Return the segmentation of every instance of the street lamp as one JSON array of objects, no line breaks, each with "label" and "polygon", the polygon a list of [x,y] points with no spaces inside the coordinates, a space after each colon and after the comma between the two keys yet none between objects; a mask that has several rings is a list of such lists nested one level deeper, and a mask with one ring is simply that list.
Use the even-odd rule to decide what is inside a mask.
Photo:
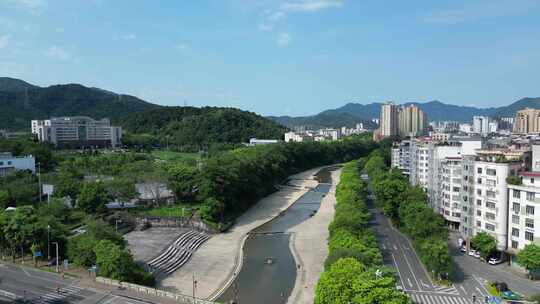
[{"label": "street lamp", "polygon": [[55,242],[51,243],[56,245],[56,271],[58,274],[59,270],[59,251],[58,242]]},{"label": "street lamp", "polygon": [[50,227],[51,229],[50,225],[47,225],[47,252],[48,260],[49,262],[51,258],[50,251]]}]

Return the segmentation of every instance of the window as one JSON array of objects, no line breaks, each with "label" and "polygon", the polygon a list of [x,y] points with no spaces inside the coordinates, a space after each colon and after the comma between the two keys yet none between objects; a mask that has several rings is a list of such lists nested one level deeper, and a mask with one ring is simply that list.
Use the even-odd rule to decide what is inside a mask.
[{"label": "window", "polygon": [[491,224],[487,223],[485,223],[485,229],[491,231],[495,231],[495,226]]},{"label": "window", "polygon": [[531,206],[527,205],[526,208],[526,214],[529,215],[534,215],[534,211],[535,207],[533,206]]},{"label": "window", "polygon": [[459,192],[460,190],[460,188],[458,187],[453,187],[452,191],[453,189],[453,192]]},{"label": "window", "polygon": [[531,184],[534,184],[534,178],[531,178],[530,181]]},{"label": "window", "polygon": [[518,203],[513,203],[512,208],[512,209],[515,213],[519,213],[520,209],[520,204]]},{"label": "window", "polygon": [[519,229],[515,228],[512,228],[512,236],[517,237],[519,237]]},{"label": "window", "polygon": [[520,219],[519,215],[512,215],[512,223],[515,224],[519,224],[520,220]]},{"label": "window", "polygon": [[516,241],[512,241],[511,244],[511,246],[513,249],[517,249],[518,247],[518,242]]},{"label": "window", "polygon": [[12,161],[7,161],[7,164],[10,165],[12,164]]},{"label": "window", "polygon": [[534,220],[532,219],[526,218],[525,221],[525,225],[527,228],[531,228],[534,229]]},{"label": "window", "polygon": [[477,206],[482,206],[482,201],[479,199],[477,199],[476,204],[477,202]]},{"label": "window", "polygon": [[519,190],[515,190],[514,188],[513,193],[513,197],[516,198],[520,198],[520,192]]},{"label": "window", "polygon": [[477,178],[477,182],[478,184],[482,184],[482,178],[478,177],[480,178]]},{"label": "window", "polygon": [[525,239],[529,241],[533,241],[534,239],[534,233],[532,232],[526,231],[525,234]]},{"label": "window", "polygon": [[481,189],[477,189],[476,193],[478,194],[476,195],[482,195],[482,190]]},{"label": "window", "polygon": [[496,194],[496,192],[494,191],[486,191],[486,196],[491,198],[495,198]]},{"label": "window", "polygon": [[462,206],[462,210],[465,212],[466,212],[468,208],[466,207],[468,206]]},{"label": "window", "polygon": [[487,179],[486,182],[487,186],[491,187],[495,187],[496,185],[496,180],[491,179]]},{"label": "window", "polygon": [[481,216],[482,214],[481,210],[477,210],[477,216]]},{"label": "window", "polygon": [[481,222],[479,221],[476,222],[477,227],[481,227]]},{"label": "window", "polygon": [[491,209],[495,209],[496,207],[495,203],[493,202],[487,201],[486,204],[485,204],[487,208]]},{"label": "window", "polygon": [[4,164],[1,160],[0,162],[0,166],[4,165]]},{"label": "window", "polygon": [[477,168],[477,172],[478,174],[482,174],[482,168],[478,167],[480,168]]},{"label": "window", "polygon": [[486,169],[486,174],[492,176],[496,176],[496,169]]},{"label": "window", "polygon": [[487,219],[491,220],[495,220],[495,214],[493,213],[486,212],[485,215]]},{"label": "window", "polygon": [[535,197],[535,193],[533,192],[526,192],[526,199],[529,201],[534,201]]}]

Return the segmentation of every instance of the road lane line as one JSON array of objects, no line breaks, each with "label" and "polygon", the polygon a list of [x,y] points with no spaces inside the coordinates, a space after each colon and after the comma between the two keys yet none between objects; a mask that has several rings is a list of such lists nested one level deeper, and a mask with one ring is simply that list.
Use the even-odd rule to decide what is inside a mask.
[{"label": "road lane line", "polygon": [[412,282],[411,282],[410,278],[407,278],[410,288],[414,287],[413,286]]},{"label": "road lane line", "polygon": [[474,276],[472,276],[475,281],[476,279],[476,283],[477,281],[478,283],[482,288],[485,292],[484,294],[487,295],[489,295],[489,291],[487,289],[476,276],[472,275]]},{"label": "road lane line", "polygon": [[459,285],[459,289],[460,287],[462,291],[463,291],[464,295],[468,295],[467,291],[466,290],[463,286],[464,285]]},{"label": "road lane line", "polygon": [[398,266],[393,253],[391,254],[393,261],[393,262],[397,270],[399,278],[400,278],[400,283],[403,285],[404,282],[402,277]]}]

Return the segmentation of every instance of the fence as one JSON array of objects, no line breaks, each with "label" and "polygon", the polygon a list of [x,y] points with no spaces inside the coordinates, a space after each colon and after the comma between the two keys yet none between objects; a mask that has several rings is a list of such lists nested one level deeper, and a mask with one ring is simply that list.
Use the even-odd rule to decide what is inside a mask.
[{"label": "fence", "polygon": [[97,277],[96,282],[103,284],[117,287],[121,288],[125,288],[128,290],[135,291],[140,294],[148,295],[152,296],[165,298],[170,299],[182,304],[216,304],[218,303],[196,298],[195,297],[170,292],[148,287],[143,286],[126,282],[122,282],[115,280],[102,277]]}]

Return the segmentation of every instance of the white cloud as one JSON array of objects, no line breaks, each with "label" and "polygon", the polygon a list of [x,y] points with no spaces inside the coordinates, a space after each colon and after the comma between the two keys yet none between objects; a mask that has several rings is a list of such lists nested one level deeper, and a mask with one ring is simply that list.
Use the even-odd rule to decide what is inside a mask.
[{"label": "white cloud", "polygon": [[175,46],[175,49],[182,51],[184,51],[189,50],[189,46],[186,44],[179,44]]},{"label": "white cloud", "polygon": [[45,0],[7,0],[10,2],[14,4],[20,8],[27,10],[31,13],[34,14],[40,14],[42,10],[46,7],[47,3]]},{"label": "white cloud", "polygon": [[282,11],[268,11],[263,15],[265,15],[263,21],[258,25],[259,30],[264,31],[272,31],[275,27],[277,23],[286,18],[286,13]]},{"label": "white cloud", "polygon": [[278,35],[277,42],[278,46],[282,47],[286,47],[290,44],[292,39],[290,35],[291,34],[285,33],[281,33]]},{"label": "white cloud", "polygon": [[482,19],[502,17],[522,14],[527,12],[531,9],[538,6],[538,2],[533,0],[525,0],[521,1],[509,0],[498,0],[494,1],[485,1],[487,2],[473,4],[462,7],[437,11],[423,17],[423,20],[430,23],[447,24],[454,24]]},{"label": "white cloud", "polygon": [[284,11],[293,12],[312,12],[330,8],[340,7],[344,4],[342,0],[302,0],[300,1],[294,1],[290,2],[288,1],[281,4],[280,9]]},{"label": "white cloud", "polygon": [[9,45],[10,35],[0,35],[0,49],[6,48]]},{"label": "white cloud", "polygon": [[52,46],[46,50],[45,51],[45,55],[52,58],[63,60],[68,60],[72,58],[72,57],[68,52],[61,48],[57,46]]},{"label": "white cloud", "polygon": [[134,40],[138,37],[134,34],[132,33],[128,34],[127,34],[120,37],[123,40]]}]

